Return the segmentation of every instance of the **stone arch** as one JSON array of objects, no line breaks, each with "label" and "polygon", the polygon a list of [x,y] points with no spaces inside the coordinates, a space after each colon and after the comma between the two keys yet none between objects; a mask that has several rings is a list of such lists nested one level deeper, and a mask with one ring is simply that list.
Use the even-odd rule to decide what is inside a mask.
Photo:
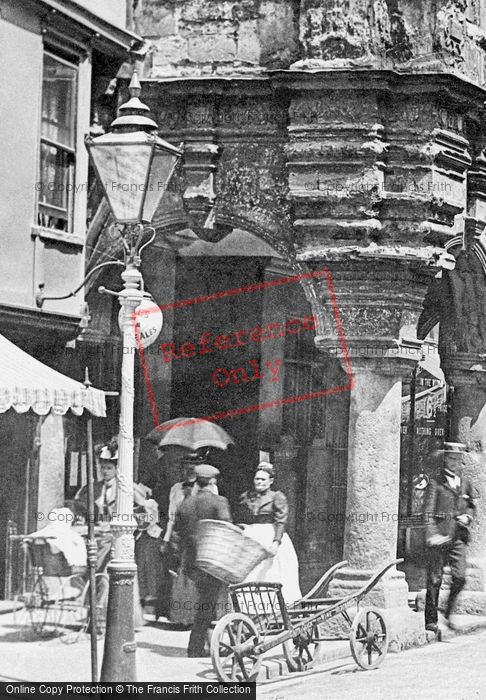
[{"label": "stone arch", "polygon": [[299,282],[306,298],[317,321],[315,334],[316,340],[323,334],[324,328],[333,320],[328,318],[323,301],[326,287],[322,282],[322,275],[318,274],[305,262],[299,261],[292,240],[292,234],[289,224],[283,223],[280,228],[273,222],[266,226],[261,225],[247,216],[234,212],[227,211],[217,212],[212,228],[204,229],[194,227],[182,209],[177,219],[174,213],[166,212],[153,223],[158,235],[173,235],[184,229],[190,229],[202,240],[209,242],[217,242],[228,236],[233,230],[238,229],[245,231],[267,244],[281,257],[290,268],[291,274],[301,278]]},{"label": "stone arch", "polygon": [[[191,220],[178,192],[168,190],[164,196],[152,224],[157,234],[173,240],[180,232],[188,229],[193,231],[202,240],[213,242],[221,240],[235,229],[243,229],[269,245],[288,265],[292,274],[301,278],[299,283],[316,319],[315,342],[324,335],[326,327],[333,327],[334,322],[331,314],[326,311],[324,300],[327,295],[327,283],[306,262],[298,260],[293,240],[293,231],[288,221],[277,222],[272,214],[265,216],[267,225],[262,225],[249,216],[216,205],[213,224],[206,228],[196,227]],[[120,258],[123,252],[123,247],[120,235],[112,232],[113,219],[110,213],[107,203],[103,200],[88,233],[88,246],[92,250],[87,259],[87,272],[104,260]],[[99,272],[90,278],[86,291],[94,288],[99,278]]]}]

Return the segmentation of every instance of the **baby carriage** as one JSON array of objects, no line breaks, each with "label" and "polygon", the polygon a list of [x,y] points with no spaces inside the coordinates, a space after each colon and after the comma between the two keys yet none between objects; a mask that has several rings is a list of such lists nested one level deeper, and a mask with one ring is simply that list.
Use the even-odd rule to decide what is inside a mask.
[{"label": "baby carriage", "polygon": [[[27,554],[27,574],[17,598],[16,613],[16,623],[23,639],[33,639],[57,637],[64,643],[75,643],[82,634],[88,631],[91,622],[90,603],[90,587],[86,564],[80,566],[69,564],[64,553],[58,549],[56,537],[48,533],[41,535],[44,531],[40,531],[23,539]],[[99,638],[105,633],[109,582],[106,573],[97,573],[95,578],[96,588],[96,631]]]}]

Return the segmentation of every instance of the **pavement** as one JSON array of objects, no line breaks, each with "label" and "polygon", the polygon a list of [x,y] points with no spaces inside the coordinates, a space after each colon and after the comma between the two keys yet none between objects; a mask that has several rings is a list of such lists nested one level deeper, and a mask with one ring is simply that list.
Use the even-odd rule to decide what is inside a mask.
[{"label": "pavement", "polygon": [[[12,611],[12,606],[3,601],[0,608],[0,636],[1,662],[0,681],[90,681],[90,644],[88,635],[81,635],[75,643],[67,644],[57,637],[45,639],[33,639],[25,610]],[[180,631],[167,621],[157,621],[150,615],[146,615],[147,624],[136,631],[137,653],[137,680],[150,682],[171,681],[195,682],[217,680],[210,658],[195,659],[187,658],[186,651],[189,635],[189,631]],[[428,634],[428,642],[446,642],[456,637],[486,628],[486,617],[463,615],[456,615],[453,620],[458,630],[453,631],[441,624],[441,635]],[[281,655],[281,647],[277,647],[264,657],[258,683],[264,684],[290,676],[298,678],[295,674],[290,674]],[[334,641],[321,643],[316,670],[325,670],[327,665],[342,661],[348,664],[351,660],[349,641]],[[99,668],[103,654],[103,639],[98,644]]]},{"label": "pavement", "polygon": [[316,670],[260,685],[257,691],[258,700],[347,700],[354,698],[367,700],[486,700],[486,630],[475,634],[456,636],[445,643],[429,644],[425,647],[416,647],[400,653],[389,654],[381,667],[371,671],[363,671],[347,660],[326,665]]}]

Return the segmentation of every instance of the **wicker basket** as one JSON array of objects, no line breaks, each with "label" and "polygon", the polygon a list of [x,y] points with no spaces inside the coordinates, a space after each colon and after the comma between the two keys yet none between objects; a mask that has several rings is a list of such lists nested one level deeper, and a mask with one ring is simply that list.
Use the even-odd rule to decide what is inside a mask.
[{"label": "wicker basket", "polygon": [[198,522],[197,541],[197,549],[196,566],[214,577],[228,584],[237,584],[244,580],[254,567],[271,554],[264,547],[254,540],[244,535],[241,529],[227,522],[207,519]]}]

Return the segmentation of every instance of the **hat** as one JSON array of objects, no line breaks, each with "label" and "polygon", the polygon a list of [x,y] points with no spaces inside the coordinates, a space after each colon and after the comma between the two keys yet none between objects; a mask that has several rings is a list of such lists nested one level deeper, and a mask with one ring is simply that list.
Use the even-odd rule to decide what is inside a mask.
[{"label": "hat", "polygon": [[460,454],[464,453],[468,449],[466,445],[462,443],[450,442],[444,442],[444,454]]},{"label": "hat", "polygon": [[111,451],[108,445],[105,445],[102,449],[99,455],[99,459],[102,460],[113,461],[117,461],[118,459],[118,450],[116,450],[113,454]]},{"label": "hat", "polygon": [[207,478],[211,478],[216,477],[220,474],[219,470],[211,465],[207,464],[201,464],[196,466],[195,467],[195,472],[197,477]]},{"label": "hat", "polygon": [[274,467],[271,463],[266,461],[261,461],[255,469],[255,473],[259,471],[265,471],[268,475],[272,477],[275,475],[275,471]]}]

